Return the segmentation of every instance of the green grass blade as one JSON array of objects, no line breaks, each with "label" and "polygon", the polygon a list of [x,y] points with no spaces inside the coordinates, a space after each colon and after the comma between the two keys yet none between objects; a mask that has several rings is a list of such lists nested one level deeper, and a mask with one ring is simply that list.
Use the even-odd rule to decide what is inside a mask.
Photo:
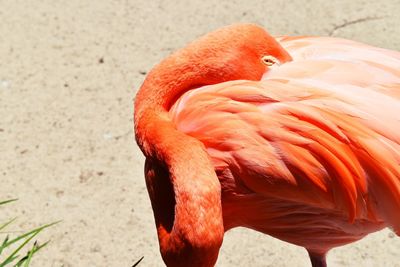
[{"label": "green grass blade", "polygon": [[22,239],[33,234],[37,235],[36,234],[44,229],[59,223],[62,221],[58,221],[53,223],[47,224],[32,230],[11,240],[5,245],[8,246],[16,242],[17,242]]},{"label": "green grass blade", "polygon": [[143,256],[135,263],[134,264],[132,267],[135,267],[143,260],[144,256]]},{"label": "green grass blade", "polygon": [[[22,234],[10,240],[9,234],[6,237],[0,245],[0,256],[4,249],[12,245],[17,242],[20,243],[18,247],[12,251],[10,255],[7,255],[7,258],[0,263],[0,267],[3,267],[9,264],[13,264],[14,267],[27,267],[29,266],[33,256],[40,250],[47,245],[49,241],[39,246],[36,240],[31,249],[20,259],[17,258],[21,257],[18,254],[22,249],[26,247],[29,242],[42,231],[46,228],[50,227],[61,222],[60,221],[55,222],[38,227],[28,232]],[[6,222],[7,223],[0,224],[0,231],[7,227],[17,219],[15,218]],[[2,205],[19,200],[17,199],[8,199],[10,200],[1,201],[0,205]],[[17,259],[17,264],[13,263]],[[21,241],[22,243],[18,242]]]},{"label": "green grass blade", "polygon": [[31,250],[29,251],[28,252],[26,256],[22,258],[21,264],[25,261],[24,267],[28,267],[30,262],[33,255],[37,250],[38,244],[37,246],[37,241],[35,241],[33,246]]},{"label": "green grass blade", "polygon": [[36,241],[33,247],[30,251],[28,251],[27,255],[22,258],[15,266],[16,267],[18,267],[22,266],[23,263],[25,267],[29,266],[31,259],[35,253],[36,253],[41,249],[47,245],[50,241],[48,241],[41,245],[37,245],[37,243]]},{"label": "green grass blade", "polygon": [[0,205],[6,204],[12,202],[19,200],[17,198],[15,199],[11,199],[3,201],[0,202]]},{"label": "green grass blade", "polygon": [[2,244],[0,247],[0,256],[3,250],[6,246],[5,244],[7,243],[9,239],[9,235],[7,235]]},{"label": "green grass blade", "polygon": [[0,263],[0,267],[3,267],[7,265],[5,264],[8,264],[15,260],[15,259],[19,257],[19,255],[16,255],[14,256],[7,262]]},{"label": "green grass blade", "polygon": [[10,263],[15,260],[16,256],[17,258],[16,254],[29,242],[38,234],[42,231],[40,230],[39,230],[35,232],[28,238],[16,249],[1,263],[0,262],[0,267],[5,266],[5,265]]},{"label": "green grass blade", "polygon": [[16,218],[14,218],[9,221],[0,226],[0,232],[2,230],[10,224],[16,220]]},{"label": "green grass blade", "polygon": [[40,246],[38,246],[36,242],[35,242],[34,246],[27,256],[27,258],[25,262],[24,267],[28,267],[34,254],[38,252],[38,251],[49,243],[49,241],[47,241],[47,242]]}]

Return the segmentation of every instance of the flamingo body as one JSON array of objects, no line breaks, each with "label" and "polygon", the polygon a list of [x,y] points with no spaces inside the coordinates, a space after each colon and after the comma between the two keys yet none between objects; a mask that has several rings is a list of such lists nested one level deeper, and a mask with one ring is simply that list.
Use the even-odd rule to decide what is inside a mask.
[{"label": "flamingo body", "polygon": [[[176,94],[173,101],[169,103],[164,115],[176,131],[196,141],[201,150],[206,152],[210,166],[214,171],[219,182],[220,212],[222,217],[223,231],[239,226],[248,227],[294,244],[305,247],[309,253],[313,266],[325,266],[325,254],[332,248],[355,241],[372,232],[388,227],[400,234],[400,107],[400,53],[373,47],[347,40],[319,37],[279,37],[275,40],[290,57],[283,55],[284,64],[265,69],[264,75],[257,80],[229,80],[204,86],[195,84]],[[156,219],[160,235],[160,222],[167,221],[171,223],[168,231],[174,231],[179,191],[169,177],[174,173],[172,163],[158,165],[163,157],[149,155],[148,186],[155,213],[164,214],[164,219]],[[187,178],[191,184],[188,192],[195,196],[213,183],[198,185],[195,178]],[[170,186],[169,190],[155,189],[157,171],[165,175],[163,188]],[[204,204],[201,209],[214,209],[217,204],[201,196],[199,201]],[[157,201],[154,195],[164,191],[164,198]],[[170,142],[180,142],[171,140],[160,150],[175,146]],[[197,266],[212,266],[214,262],[202,262]],[[191,157],[186,157],[186,166],[190,168]],[[172,262],[170,266],[180,266],[179,260]],[[171,204],[159,205],[164,199]],[[179,163],[177,168],[184,168],[185,163]]]}]

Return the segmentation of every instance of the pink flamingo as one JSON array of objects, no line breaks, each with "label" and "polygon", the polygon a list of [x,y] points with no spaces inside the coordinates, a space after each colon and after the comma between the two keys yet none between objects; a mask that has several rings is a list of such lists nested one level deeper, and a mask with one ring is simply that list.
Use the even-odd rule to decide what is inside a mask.
[{"label": "pink flamingo", "polygon": [[272,37],[257,25],[241,24],[222,28],[203,37],[165,59],[149,73],[138,93],[135,102],[135,130],[137,142],[146,157],[145,170],[146,182],[154,213],[162,258],[168,266],[211,266],[215,264],[225,231],[238,226],[248,227],[307,249],[313,267],[326,266],[326,253],[332,248],[356,241],[371,233],[389,226],[400,235],[400,85],[400,54],[347,40],[322,37]]}]

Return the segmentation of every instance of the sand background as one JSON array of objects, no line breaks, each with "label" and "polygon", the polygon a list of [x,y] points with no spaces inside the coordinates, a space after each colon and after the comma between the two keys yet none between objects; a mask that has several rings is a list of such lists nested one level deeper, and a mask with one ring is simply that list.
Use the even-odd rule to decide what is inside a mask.
[{"label": "sand background", "polygon": [[[140,266],[163,266],[159,253],[152,212],[146,190],[142,171],[144,159],[134,142],[132,131],[132,100],[147,71],[164,57],[193,39],[220,26],[236,22],[254,22],[264,26],[272,33],[278,35],[328,35],[344,37],[391,49],[400,50],[400,0],[364,1],[212,1],[142,1],[114,0],[110,1],[54,0],[0,0],[0,199],[19,197],[19,202],[0,209],[0,222],[14,216],[20,217],[12,230],[28,229],[49,222],[60,220],[64,222],[46,231],[39,239],[43,241],[50,237],[53,242],[34,259],[32,266],[130,266],[140,257],[145,256]],[[310,266],[305,250],[247,229],[234,229],[226,234],[217,266]],[[400,240],[387,230],[370,236],[360,242],[333,250],[328,257],[329,266],[400,266]]]}]

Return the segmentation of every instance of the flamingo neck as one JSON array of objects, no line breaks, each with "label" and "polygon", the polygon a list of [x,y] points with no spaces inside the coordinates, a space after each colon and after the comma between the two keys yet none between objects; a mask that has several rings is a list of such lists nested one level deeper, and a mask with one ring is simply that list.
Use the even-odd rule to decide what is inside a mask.
[{"label": "flamingo neck", "polygon": [[[183,64],[179,58],[172,58],[155,68],[148,76],[136,97],[135,104],[135,133],[138,144],[146,157],[147,170],[146,181],[156,221],[160,247],[164,261],[170,266],[213,266],[216,262],[224,231],[222,217],[220,186],[217,176],[202,143],[195,139],[177,130],[169,117],[168,111],[169,107],[177,97],[199,83],[202,77],[192,64]],[[180,75],[173,75],[170,70],[174,70]],[[166,206],[166,198],[169,204]],[[185,259],[184,264],[181,259]]]}]

